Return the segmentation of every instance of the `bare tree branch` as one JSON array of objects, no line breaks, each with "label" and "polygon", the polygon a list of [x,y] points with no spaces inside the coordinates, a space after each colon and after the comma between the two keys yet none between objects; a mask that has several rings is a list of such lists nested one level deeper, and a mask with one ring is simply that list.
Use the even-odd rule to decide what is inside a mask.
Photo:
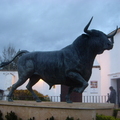
[{"label": "bare tree branch", "polygon": [[[2,52],[2,56],[0,56],[0,62],[6,62],[12,59],[15,55],[17,53],[14,46],[10,44],[6,47],[5,46]],[[8,70],[8,71],[12,70],[16,70],[17,68],[17,64],[16,66],[17,60],[14,61],[10,64],[2,68],[2,70]]]}]

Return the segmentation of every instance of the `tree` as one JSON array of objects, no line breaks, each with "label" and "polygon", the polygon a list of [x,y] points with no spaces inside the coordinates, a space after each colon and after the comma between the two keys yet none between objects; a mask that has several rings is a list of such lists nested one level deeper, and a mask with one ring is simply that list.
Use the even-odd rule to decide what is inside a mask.
[{"label": "tree", "polygon": [[[10,43],[6,48],[5,46],[2,52],[2,56],[0,56],[0,62],[6,62],[10,60],[14,57],[17,52],[16,53],[15,47],[13,47]],[[16,62],[17,64],[17,60],[16,58],[13,62],[6,66],[1,69],[1,70],[5,70],[9,71],[13,70],[17,70],[17,66]]]}]

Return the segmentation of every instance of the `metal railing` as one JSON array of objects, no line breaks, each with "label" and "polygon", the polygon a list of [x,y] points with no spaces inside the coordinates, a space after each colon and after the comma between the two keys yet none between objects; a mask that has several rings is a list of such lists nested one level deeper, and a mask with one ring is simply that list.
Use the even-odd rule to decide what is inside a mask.
[{"label": "metal railing", "polygon": [[102,96],[98,95],[93,95],[95,96],[82,96],[82,102],[85,103],[105,103],[107,101],[108,97],[107,95],[100,95]]},{"label": "metal railing", "polygon": [[[108,96],[106,95],[100,95],[102,96],[98,95],[93,95],[95,96],[91,95],[93,96],[82,96],[82,102],[85,103],[106,103],[106,102],[108,98]],[[44,101],[58,102],[61,102],[61,97],[59,96],[51,96],[47,97],[43,97],[45,98],[40,97],[41,100]],[[36,100],[32,97],[28,97],[24,96],[22,97],[18,97],[14,96],[13,99],[18,100],[18,99],[21,100]],[[1,99],[7,96],[0,96],[1,100],[3,100]],[[7,99],[2,99],[5,100]]]},{"label": "metal railing", "polygon": [[61,100],[60,96],[51,96],[49,97],[52,102],[60,102]]}]

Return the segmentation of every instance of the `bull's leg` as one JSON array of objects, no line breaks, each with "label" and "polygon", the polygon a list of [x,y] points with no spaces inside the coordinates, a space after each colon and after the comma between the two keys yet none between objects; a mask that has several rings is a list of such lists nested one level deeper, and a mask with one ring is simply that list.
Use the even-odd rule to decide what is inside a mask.
[{"label": "bull's leg", "polygon": [[68,78],[71,78],[69,79],[73,81],[73,86],[75,87],[74,91],[80,93],[82,93],[88,85],[88,83],[79,73],[75,72],[69,72],[68,74]]},{"label": "bull's leg", "polygon": [[75,87],[69,87],[68,94],[66,96],[66,102],[68,103],[72,103],[72,101],[70,99],[70,95],[72,92],[74,88]]},{"label": "bull's leg", "polygon": [[36,84],[40,79],[40,76],[36,75],[34,75],[31,77],[30,78],[28,85],[26,87],[31,93],[34,98],[35,98],[36,102],[41,102],[41,100],[39,98],[34,92],[32,88],[32,86]]},{"label": "bull's leg", "polygon": [[14,84],[13,84],[11,89],[8,95],[7,95],[9,103],[10,102],[14,101],[12,100],[12,96],[14,91],[15,90],[24,83],[25,83],[26,79],[20,79]]},{"label": "bull's leg", "polygon": [[11,90],[8,95],[8,101],[13,101],[12,98],[11,98],[14,91],[15,89],[16,91],[16,88],[20,86],[24,83],[25,83],[26,80],[33,74],[34,70],[34,65],[32,61],[33,60],[28,60],[26,61],[20,61],[18,65],[18,69],[19,79],[12,87]]}]

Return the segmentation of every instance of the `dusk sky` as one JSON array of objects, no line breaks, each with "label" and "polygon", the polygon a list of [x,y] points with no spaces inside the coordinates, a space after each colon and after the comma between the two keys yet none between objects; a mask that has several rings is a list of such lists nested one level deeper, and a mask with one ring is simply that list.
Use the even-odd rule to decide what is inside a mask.
[{"label": "dusk sky", "polygon": [[120,27],[120,0],[0,0],[0,51],[3,51],[3,48],[9,46],[7,45],[12,44],[14,46],[16,50],[41,51],[58,50],[70,44],[80,35],[84,33],[83,30],[84,28],[91,18],[93,15],[93,20],[89,28],[90,29],[95,29],[100,30],[107,34],[116,29],[116,26]]}]

